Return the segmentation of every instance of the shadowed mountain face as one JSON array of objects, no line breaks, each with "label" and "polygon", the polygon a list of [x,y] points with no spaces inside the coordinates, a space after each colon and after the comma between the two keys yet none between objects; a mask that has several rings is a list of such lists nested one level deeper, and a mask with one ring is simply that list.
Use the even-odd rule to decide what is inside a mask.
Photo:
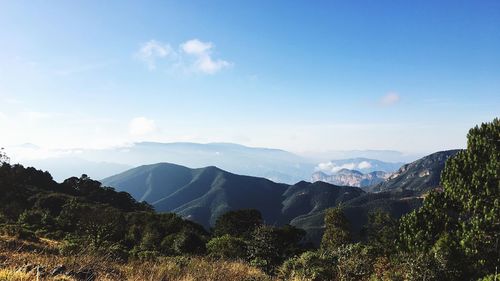
[{"label": "shadowed mountain face", "polygon": [[263,178],[238,175],[230,173],[215,167],[209,167],[197,169],[190,169],[182,166],[166,163],[161,163],[152,165],[141,166],[103,180],[103,184],[115,187],[119,190],[126,191],[141,201],[146,201],[153,205],[158,212],[174,212],[202,224],[207,228],[214,225],[216,219],[222,214],[230,210],[252,208],[258,209],[262,214],[266,223],[279,225],[292,222],[297,218],[322,212],[326,209],[348,201],[366,193],[358,188],[342,186],[337,186],[322,182],[311,183],[302,181],[294,185],[279,184]]},{"label": "shadowed mountain face", "polygon": [[192,220],[199,222],[206,227],[213,225],[217,217],[230,210],[249,208],[255,208],[260,210],[265,221],[271,224],[282,223],[280,218],[282,196],[288,185],[276,183],[266,179],[255,177],[236,175],[214,167],[209,167],[197,169],[190,169],[182,166],[166,163],[161,163],[152,165],[141,166],[103,180],[103,184],[116,187],[120,190],[129,192],[134,198],[151,203],[158,212],[174,212]]},{"label": "shadowed mountain face", "polygon": [[306,230],[311,241],[319,242],[323,229],[324,210],[342,204],[347,216],[350,220],[354,231],[359,231],[366,222],[368,213],[380,209],[384,210],[398,217],[420,206],[421,200],[420,195],[436,186],[439,182],[439,176],[447,159],[459,150],[435,153],[402,167],[397,175],[380,184],[367,188],[368,191],[377,191],[377,193],[368,193],[357,187],[339,186],[320,181],[312,183],[301,181],[293,185],[281,184],[262,178],[233,174],[212,166],[204,168],[192,169],[182,166],[166,163],[141,166],[102,180],[103,184],[129,193],[136,199],[150,203],[160,212],[175,212],[208,228],[212,226],[220,215],[230,210],[253,208],[261,212],[266,223],[280,225],[288,223]]},{"label": "shadowed mountain face", "polygon": [[401,168],[385,181],[376,185],[365,188],[369,192],[394,191],[404,192],[409,191],[416,195],[420,195],[433,189],[439,187],[441,173],[444,168],[446,160],[450,157],[454,156],[459,150],[448,150],[434,153],[408,164],[402,166]]},{"label": "shadowed mountain face", "polygon": [[[129,192],[133,197],[151,203],[158,212],[174,212],[201,224],[208,229],[213,226],[217,218],[224,213],[230,210],[253,208],[257,209],[261,212],[266,223],[276,225],[291,224],[306,230],[310,239],[315,242],[319,242],[323,229],[323,216],[326,209],[337,206],[341,204],[346,207],[351,206],[351,202],[355,202],[354,208],[352,212],[356,231],[362,227],[357,224],[365,222],[367,213],[373,209],[370,200],[353,201],[368,194],[358,187],[337,186],[322,182],[311,183],[303,181],[290,185],[275,183],[267,179],[233,174],[214,167],[191,169],[182,166],[166,163],[160,163],[152,165],[141,166],[103,180],[103,184],[114,187],[121,191]],[[412,209],[407,207],[403,213]],[[392,200],[392,198],[383,198],[383,200]]]}]

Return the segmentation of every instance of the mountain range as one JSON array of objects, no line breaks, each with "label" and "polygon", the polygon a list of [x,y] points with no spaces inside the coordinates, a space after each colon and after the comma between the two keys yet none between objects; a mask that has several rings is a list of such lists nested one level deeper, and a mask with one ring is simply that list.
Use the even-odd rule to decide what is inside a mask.
[{"label": "mountain range", "polygon": [[365,187],[374,185],[384,181],[393,174],[388,172],[382,171],[375,171],[367,173],[363,173],[356,170],[342,169],[331,175],[319,171],[314,173],[311,177],[311,182],[321,181],[329,183],[336,185],[340,185],[358,187]]},{"label": "mountain range", "polygon": [[399,170],[390,176],[387,180],[376,185],[366,187],[365,190],[369,192],[380,192],[389,191],[410,192],[417,196],[425,193],[432,189],[438,188],[440,183],[440,178],[441,172],[444,168],[447,159],[457,154],[461,150],[448,150],[434,153],[408,164],[403,165]]},{"label": "mountain range", "polygon": [[[219,216],[229,210],[255,208],[259,210],[267,224],[283,225],[288,223],[306,230],[310,239],[317,242],[323,231],[324,210],[342,204],[354,230],[359,231],[367,219],[368,213],[380,209],[385,210],[398,217],[420,206],[420,194],[435,187],[435,176],[440,174],[445,162],[453,153],[446,151],[433,154],[402,167],[400,171],[385,182],[362,189],[350,186],[339,186],[320,181],[313,183],[302,181],[292,185],[274,182],[264,178],[234,174],[213,166],[193,169],[171,163],[162,163],[140,166],[102,180],[103,184],[129,193],[139,201],[148,201],[158,212],[174,212],[199,223],[208,228],[212,227]],[[402,183],[405,187],[397,188]],[[413,187],[409,193],[408,186]],[[421,176],[409,177],[416,174]]]},{"label": "mountain range", "polygon": [[377,171],[381,171],[389,173],[395,171],[406,163],[400,162],[387,162],[369,158],[359,157],[355,158],[341,159],[335,160],[331,160],[327,162],[323,162],[318,164],[315,168],[316,171],[322,172],[326,174],[334,174],[340,171],[345,169],[350,170],[355,170],[365,174]]},{"label": "mountain range", "polygon": [[355,158],[332,160],[318,164],[315,169],[317,171],[312,174],[311,179],[312,182],[320,181],[327,182],[336,185],[340,185],[360,187],[365,187],[377,184],[386,180],[394,172],[401,167],[405,163],[397,162],[386,162],[374,159],[357,157]]},{"label": "mountain range", "polygon": [[96,179],[104,178],[143,164],[166,162],[192,167],[216,166],[222,169],[235,173],[262,177],[278,182],[292,183],[309,178],[314,169],[315,163],[310,160],[287,151],[277,149],[250,147],[232,143],[205,143],[207,144],[182,142],[171,143],[139,142],[130,145],[104,149],[79,149],[42,152],[51,155],[50,157],[38,157],[34,159],[24,157],[14,157],[18,155],[31,155],[40,154],[39,148],[33,145],[11,148],[15,152],[13,160],[49,171],[56,180],[60,181],[75,175],[87,174]]},{"label": "mountain range", "polygon": [[[100,149],[84,149],[80,148],[64,149],[46,149],[30,143],[7,147],[12,162],[37,167],[50,172],[55,180],[61,182],[65,179],[77,175],[85,174],[97,179],[102,179],[141,165],[164,162],[175,163],[184,166],[198,168],[210,166],[216,166],[229,172],[267,178],[276,182],[292,184],[302,180],[310,180],[312,172],[320,171],[330,175],[333,169],[338,171],[343,168],[360,171],[364,173],[376,171],[395,171],[403,164],[419,158],[415,155],[408,155],[397,151],[375,150],[345,151],[333,151],[320,154],[310,153],[304,153],[300,155],[284,150],[258,147],[250,147],[233,143],[201,143],[179,142],[168,143],[152,142],[138,142],[130,144]],[[327,161],[327,159],[344,159]],[[384,162],[378,160],[391,161]]]},{"label": "mountain range", "polygon": [[346,203],[367,193],[356,187],[337,186],[322,182],[311,183],[303,181],[290,185],[278,183],[262,178],[233,174],[212,166],[198,169],[192,169],[169,163],[159,163],[157,164],[141,166],[103,180],[103,184],[129,193],[135,198],[147,201],[159,212],[175,212],[208,228],[212,227],[219,216],[230,210],[251,208],[259,210],[267,224],[276,225],[291,224],[302,228],[309,232],[312,240],[316,239],[321,235],[323,222],[322,216],[325,209]]}]

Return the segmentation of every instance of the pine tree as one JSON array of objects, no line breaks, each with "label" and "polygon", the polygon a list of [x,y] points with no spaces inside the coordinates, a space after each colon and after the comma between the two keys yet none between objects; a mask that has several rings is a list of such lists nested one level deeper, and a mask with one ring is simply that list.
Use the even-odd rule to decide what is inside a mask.
[{"label": "pine tree", "polygon": [[342,210],[340,207],[336,207],[327,210],[325,214],[325,231],[322,238],[321,244],[321,248],[326,251],[335,251],[339,247],[345,244],[351,243],[351,236],[349,223]]}]

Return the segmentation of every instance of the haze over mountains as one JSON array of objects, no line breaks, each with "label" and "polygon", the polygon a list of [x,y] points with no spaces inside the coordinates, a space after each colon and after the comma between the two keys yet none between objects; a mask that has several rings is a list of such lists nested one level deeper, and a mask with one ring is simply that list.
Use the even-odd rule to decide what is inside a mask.
[{"label": "haze over mountains", "polygon": [[[312,173],[320,166],[319,162],[326,163],[326,166],[338,163],[333,161],[324,161],[331,158],[332,152],[327,153],[322,157],[301,156],[284,150],[243,146],[238,144],[228,143],[170,143],[140,142],[129,145],[104,149],[84,149],[50,150],[42,149],[32,144],[28,144],[8,148],[13,161],[37,167],[49,171],[58,182],[75,175],[87,174],[93,178],[100,179],[119,173],[136,166],[164,162],[173,163],[190,167],[198,167],[215,166],[233,173],[262,177],[278,182],[292,184],[302,180],[310,180]],[[345,151],[341,154],[355,157],[377,155],[383,159],[388,158],[407,159],[408,155],[393,151]],[[385,167],[375,160],[368,159],[373,167],[383,171]],[[348,161],[358,161],[357,165],[365,165],[363,158]],[[400,167],[400,164],[393,164],[397,166],[394,170]],[[342,164],[337,165],[347,165],[347,162]]]},{"label": "haze over mountains", "polygon": [[[141,166],[103,180],[103,184],[130,193],[134,198],[145,200],[153,205],[156,211],[163,212],[175,212],[208,228],[212,227],[219,216],[230,210],[254,208],[261,212],[266,223],[273,225],[281,225],[289,223],[306,230],[311,240],[318,242],[323,228],[323,214],[326,209],[342,204],[351,206],[349,202],[353,199],[363,197],[369,193],[355,187],[336,186],[322,182],[312,183],[301,181],[293,185],[281,184],[262,178],[238,175],[230,173],[215,167],[192,169],[168,163],[157,164]],[[369,200],[356,202],[352,206],[356,211],[347,213],[352,216],[355,223],[355,228],[359,228],[366,219],[366,215],[373,207],[378,205]],[[411,210],[415,206],[406,204],[399,207],[404,211],[396,211],[392,210],[392,198],[383,197],[384,205],[397,215]]]},{"label": "haze over mountains", "polygon": [[360,187],[370,186],[384,181],[395,171],[401,167],[404,163],[400,162],[395,163],[382,161],[374,159],[362,158],[354,158],[348,159],[333,160],[321,163],[315,168],[316,172],[312,174],[311,179],[312,182],[320,181],[327,182],[336,185],[340,185]]},{"label": "haze over mountains", "polygon": [[331,174],[336,173],[343,169],[354,170],[364,173],[369,173],[377,171],[381,171],[390,173],[395,171],[401,167],[405,163],[401,162],[386,162],[375,159],[365,158],[360,157],[356,158],[343,159],[335,160],[331,160],[327,162],[319,163],[315,169],[319,171],[323,172],[327,174]]},{"label": "haze over mountains", "polygon": [[342,169],[330,175],[323,172],[315,172],[311,177],[311,182],[321,181],[329,183],[336,185],[341,185],[357,187],[364,187],[373,185],[382,182],[388,178],[392,175],[392,173],[381,171],[375,171],[365,174],[356,170]]},{"label": "haze over mountains", "polygon": [[[420,195],[436,186],[435,177],[440,174],[447,158],[454,154],[450,152],[439,152],[402,167],[406,173],[399,173],[376,189],[372,185],[364,190],[357,187],[339,186],[320,181],[312,183],[301,181],[291,185],[274,182],[264,178],[234,174],[212,166],[194,169],[170,163],[162,163],[140,166],[102,180],[104,185],[115,187],[118,191],[126,191],[139,201],[146,201],[154,206],[158,212],[174,212],[199,223],[209,229],[220,215],[230,210],[254,208],[261,212],[266,223],[280,225],[289,223],[308,231],[309,238],[317,242],[322,233],[324,210],[342,204],[346,210],[346,214],[353,223],[353,228],[359,230],[366,221],[368,213],[376,209],[383,209],[398,217],[419,206],[421,200]],[[407,193],[407,186],[411,186],[412,191],[420,191]],[[416,177],[409,177],[407,173],[420,175]]]},{"label": "haze over mountains", "polygon": [[[56,180],[60,181],[72,176],[84,173],[98,179],[110,176],[136,166],[164,162],[168,162],[191,167],[197,167],[216,166],[235,173],[257,176],[280,182],[294,183],[303,179],[308,179],[316,164],[305,158],[283,150],[275,149],[250,147],[231,143],[168,143],[140,142],[127,146],[105,149],[79,149],[56,152],[57,157],[42,157],[38,159],[21,159],[23,164],[35,166],[50,171]],[[37,150],[31,147],[23,149],[25,155]]]}]

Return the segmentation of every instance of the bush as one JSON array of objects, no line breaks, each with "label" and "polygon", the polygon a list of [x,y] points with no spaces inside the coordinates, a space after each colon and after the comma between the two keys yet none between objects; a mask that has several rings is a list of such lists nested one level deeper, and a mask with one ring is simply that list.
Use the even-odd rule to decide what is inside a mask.
[{"label": "bush", "polygon": [[91,249],[100,255],[111,258],[112,260],[124,262],[128,260],[129,254],[127,248],[122,245],[118,243],[110,243],[108,242],[104,244],[99,248],[95,249]]},{"label": "bush", "polygon": [[436,262],[433,256],[427,253],[412,253],[414,254],[403,253],[397,258],[400,262],[400,267],[405,280],[411,281],[428,280],[444,280],[439,276],[442,275]]},{"label": "bush", "polygon": [[228,234],[234,237],[246,238],[250,238],[251,233],[258,227],[262,224],[262,217],[261,213],[257,210],[253,209],[244,209],[242,210],[230,211],[222,215],[217,219],[215,224],[214,231],[215,236],[220,236]]},{"label": "bush", "polygon": [[175,238],[173,241],[173,248],[176,253],[181,255],[184,254],[203,254],[206,250],[205,246],[205,242],[198,234],[191,232],[181,232],[175,236]]},{"label": "bush", "polygon": [[161,252],[166,255],[175,255],[176,253],[175,249],[174,248],[174,242],[176,238],[176,234],[170,234],[163,238],[162,243],[161,241],[160,248]]},{"label": "bush", "polygon": [[373,264],[375,259],[374,250],[370,247],[358,243],[354,244],[349,244],[341,246],[333,253],[338,258],[337,268],[338,280],[361,280],[365,279],[372,274],[373,270]]},{"label": "bush", "polygon": [[393,261],[387,257],[384,256],[376,258],[373,264],[373,272],[371,276],[370,280],[390,281],[402,281],[404,280],[402,271],[397,261]]},{"label": "bush", "polygon": [[330,255],[316,251],[308,251],[299,256],[290,259],[284,262],[280,268],[278,273],[279,277],[285,280],[309,280],[313,281],[326,280],[332,280],[336,275],[336,259]]},{"label": "bush", "polygon": [[71,256],[80,253],[82,250],[83,245],[85,245],[82,240],[76,237],[71,236],[67,236],[62,242],[59,247],[59,251],[61,255]]},{"label": "bush", "polygon": [[253,238],[248,244],[247,250],[248,254],[248,258],[251,264],[261,269],[267,273],[272,273],[279,264],[283,261],[281,255],[280,250],[278,246],[278,238],[276,231],[273,227],[267,226],[262,226],[253,231]]},{"label": "bush", "polygon": [[352,235],[351,235],[349,222],[345,215],[343,211],[340,207],[326,209],[324,221],[325,225],[325,230],[321,242],[321,249],[328,251],[333,251],[342,245],[347,244],[352,242]]},{"label": "bush", "polygon": [[492,274],[490,275],[489,275],[479,279],[478,281],[496,281],[500,280],[500,274]]},{"label": "bush", "polygon": [[233,237],[227,234],[222,236],[211,239],[206,245],[209,256],[214,258],[227,259],[243,259],[246,255],[246,244],[244,240],[240,238]]},{"label": "bush", "polygon": [[144,261],[155,261],[160,255],[161,254],[157,251],[140,251],[136,253],[136,256],[139,260]]},{"label": "bush", "polygon": [[4,225],[1,230],[1,234],[12,236],[19,239],[31,241],[38,241],[38,238],[34,232],[30,230],[18,225],[8,224],[9,225]]}]

